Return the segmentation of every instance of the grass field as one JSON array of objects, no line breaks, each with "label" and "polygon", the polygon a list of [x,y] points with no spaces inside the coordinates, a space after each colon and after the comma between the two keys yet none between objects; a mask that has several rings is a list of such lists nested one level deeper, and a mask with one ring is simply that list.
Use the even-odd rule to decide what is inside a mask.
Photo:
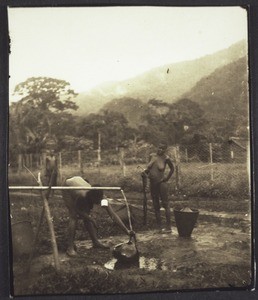
[{"label": "grass field", "polygon": [[[176,193],[193,197],[213,197],[211,198],[231,197],[250,198],[250,185],[249,174],[246,164],[225,164],[220,163],[212,165],[201,163],[181,163],[178,171],[174,173],[169,182],[169,190],[171,195]],[[88,167],[83,169],[83,175],[77,164],[63,166],[60,172],[59,185],[64,178],[76,175],[81,175],[89,180],[92,184],[97,183],[103,186],[121,186],[125,191],[136,192],[142,192],[142,185],[140,173],[144,165],[138,168],[138,165],[127,165],[125,171],[124,175],[121,167],[117,165],[103,166],[99,167]],[[9,184],[20,185],[37,184],[31,175],[26,171],[18,174],[10,170],[9,177]],[[39,170],[32,170],[36,176]]]}]

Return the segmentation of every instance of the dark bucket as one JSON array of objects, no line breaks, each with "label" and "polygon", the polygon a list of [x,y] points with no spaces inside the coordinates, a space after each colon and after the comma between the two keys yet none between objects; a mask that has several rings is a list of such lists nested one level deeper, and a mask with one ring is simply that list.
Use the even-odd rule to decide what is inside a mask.
[{"label": "dark bucket", "polygon": [[177,228],[179,236],[182,237],[191,237],[192,232],[197,221],[199,213],[199,211],[195,209],[189,209],[185,211],[183,209],[179,210],[174,209],[174,215]]},{"label": "dark bucket", "polygon": [[139,253],[136,245],[136,241],[132,242],[134,241],[129,240],[129,242],[116,245],[113,249],[112,253],[114,257],[115,258],[119,261],[125,263],[131,263],[138,260],[139,258]]},{"label": "dark bucket", "polygon": [[34,235],[31,223],[30,221],[18,221],[20,222],[13,223],[12,226],[12,240],[13,256],[16,258],[21,257],[25,255],[29,255],[31,253],[33,245]]}]

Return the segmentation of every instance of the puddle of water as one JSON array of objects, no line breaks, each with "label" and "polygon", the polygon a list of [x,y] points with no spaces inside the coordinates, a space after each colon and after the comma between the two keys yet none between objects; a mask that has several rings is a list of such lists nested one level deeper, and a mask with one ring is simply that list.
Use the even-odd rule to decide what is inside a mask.
[{"label": "puddle of water", "polygon": [[153,258],[147,258],[143,256],[141,256],[138,260],[132,263],[127,263],[121,262],[118,260],[114,258],[106,263],[105,265],[104,263],[104,267],[110,270],[116,270],[123,269],[136,268],[150,270],[154,271],[155,270],[162,270],[164,271],[171,270],[176,273],[176,267],[171,263],[159,259]]}]

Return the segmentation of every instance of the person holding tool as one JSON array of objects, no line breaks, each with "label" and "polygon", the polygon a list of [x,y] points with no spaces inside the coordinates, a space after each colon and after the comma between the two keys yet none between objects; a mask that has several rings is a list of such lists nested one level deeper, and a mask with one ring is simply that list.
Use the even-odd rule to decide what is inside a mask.
[{"label": "person holding tool", "polygon": [[[150,155],[150,159],[146,169],[142,173],[142,178],[149,178],[150,184],[150,191],[151,195],[157,224],[159,232],[164,233],[171,233],[171,214],[169,201],[168,196],[168,181],[174,173],[174,167],[172,162],[170,158],[166,155],[167,145],[164,141],[158,145],[157,153],[155,153]],[[160,210],[160,199],[162,205],[165,210],[166,222],[166,228],[162,228],[162,224]],[[166,177],[165,174],[166,166],[170,167],[169,168],[169,172]]]},{"label": "person holding tool", "polygon": [[[107,199],[103,199],[103,190],[74,190],[62,190],[62,196],[68,210],[69,214],[68,242],[68,247],[66,253],[70,256],[74,256],[77,254],[76,247],[74,243],[77,223],[78,219],[82,219],[84,223],[85,227],[89,234],[93,244],[93,247],[98,248],[106,249],[110,247],[104,245],[98,240],[97,233],[97,226],[96,221],[89,215],[94,205],[101,205],[101,207],[105,208],[109,215],[124,232],[131,237],[135,236],[134,231],[128,229],[117,214],[116,214],[111,205]],[[89,183],[80,176],[75,176],[65,180],[64,186],[72,187],[76,187],[80,186],[85,187],[92,187]]]}]

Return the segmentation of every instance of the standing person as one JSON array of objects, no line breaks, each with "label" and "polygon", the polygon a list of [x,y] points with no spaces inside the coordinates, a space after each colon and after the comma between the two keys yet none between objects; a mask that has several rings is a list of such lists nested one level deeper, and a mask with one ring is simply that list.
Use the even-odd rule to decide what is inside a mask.
[{"label": "standing person", "polygon": [[[128,230],[125,225],[119,217],[114,211],[111,205],[107,199],[103,199],[103,190],[74,190],[63,190],[62,193],[63,199],[65,203],[69,213],[68,243],[68,248],[66,252],[68,256],[74,256],[77,254],[76,247],[74,243],[77,223],[78,219],[82,219],[92,241],[94,248],[109,248],[101,243],[98,239],[97,234],[97,226],[96,222],[90,215],[91,210],[93,209],[94,205],[100,205],[107,211],[109,215],[119,226],[124,232],[130,236],[134,236],[136,234],[132,231]],[[65,186],[71,187],[75,186],[90,187],[92,186],[80,176],[75,176],[65,180],[64,185]]]},{"label": "standing person", "polygon": [[[171,232],[171,214],[169,201],[168,196],[168,181],[174,173],[174,167],[172,162],[168,155],[166,155],[167,145],[164,141],[158,145],[157,153],[150,154],[150,160],[148,164],[146,169],[142,174],[142,176],[148,177],[150,181],[150,191],[152,199],[157,225],[160,232],[169,233]],[[162,228],[162,224],[160,210],[160,199],[162,205],[165,210],[166,222],[166,228]],[[166,166],[170,167],[169,168],[169,172],[166,177],[165,174]]]},{"label": "standing person", "polygon": [[48,185],[55,186],[57,185],[58,169],[58,165],[56,156],[54,150],[50,150],[49,156],[48,154],[46,157],[45,170],[46,184]]},{"label": "standing person", "polygon": [[[46,185],[50,187],[53,186],[57,186],[58,172],[58,164],[57,159],[55,153],[56,152],[52,149],[49,154],[49,155],[46,156],[45,167],[45,180]],[[54,190],[52,190],[48,189],[46,193],[46,197],[49,198],[50,194],[51,194],[52,197],[54,193]]]}]

